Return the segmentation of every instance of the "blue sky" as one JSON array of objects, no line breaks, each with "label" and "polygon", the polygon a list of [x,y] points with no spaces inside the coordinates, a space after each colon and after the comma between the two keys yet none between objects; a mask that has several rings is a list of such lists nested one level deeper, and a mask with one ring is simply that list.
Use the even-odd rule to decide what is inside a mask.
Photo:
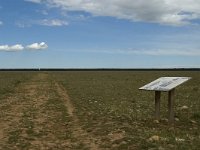
[{"label": "blue sky", "polygon": [[199,24],[200,16],[200,2],[188,0],[153,0],[149,1],[143,0],[126,0],[122,1],[118,0],[95,0],[97,1],[88,0],[0,0],[0,68],[67,68],[132,68],[193,67],[200,67],[200,28]]}]

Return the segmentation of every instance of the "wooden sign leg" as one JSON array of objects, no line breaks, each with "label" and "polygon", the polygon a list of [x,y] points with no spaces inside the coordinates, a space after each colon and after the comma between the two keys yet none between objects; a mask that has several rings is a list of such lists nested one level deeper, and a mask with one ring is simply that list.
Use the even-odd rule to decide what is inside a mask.
[{"label": "wooden sign leg", "polygon": [[169,113],[168,111],[169,115],[169,119],[168,117],[169,120],[169,123],[172,124],[174,123],[174,97],[175,89],[174,89],[170,91],[169,90],[168,97],[168,109]]},{"label": "wooden sign leg", "polygon": [[160,119],[160,102],[161,92],[159,91],[155,91],[155,119],[158,120]]}]

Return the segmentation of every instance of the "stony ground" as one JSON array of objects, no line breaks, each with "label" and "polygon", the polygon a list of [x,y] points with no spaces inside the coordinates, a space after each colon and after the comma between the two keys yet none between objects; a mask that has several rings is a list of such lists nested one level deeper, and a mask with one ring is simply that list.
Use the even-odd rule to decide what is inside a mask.
[{"label": "stony ground", "polygon": [[[145,93],[138,90],[138,87],[162,75],[161,73],[140,73],[130,72],[126,73],[122,72],[117,73],[109,72],[104,73],[96,72],[60,72],[56,73],[44,72],[38,73],[15,73],[0,75],[0,149],[4,150],[43,149],[61,150],[70,149],[84,149],[88,150],[109,149],[115,150],[120,149],[145,149],[154,150],[158,149],[162,150],[175,149],[192,149],[196,150],[200,147],[199,143],[200,139],[200,106],[199,97],[200,91],[198,85],[200,82],[199,73],[190,73],[186,72],[184,76],[193,76],[193,81],[178,89],[176,96],[176,104],[175,108],[176,116],[176,120],[174,125],[169,125],[167,118],[166,102],[162,100],[161,113],[162,119],[159,121],[153,121],[154,105],[152,93]],[[166,76],[180,76],[179,73],[166,74]],[[162,95],[162,99],[166,99],[166,95]]]}]

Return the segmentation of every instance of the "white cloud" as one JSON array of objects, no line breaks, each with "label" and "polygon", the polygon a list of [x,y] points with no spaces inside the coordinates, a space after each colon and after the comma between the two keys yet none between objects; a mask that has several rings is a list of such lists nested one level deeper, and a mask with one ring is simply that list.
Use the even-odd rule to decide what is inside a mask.
[{"label": "white cloud", "polygon": [[38,50],[47,49],[48,47],[48,45],[44,42],[40,42],[42,43],[34,43],[30,45],[27,45],[26,48],[32,50]]},{"label": "white cloud", "polygon": [[38,21],[39,26],[40,25],[49,26],[64,26],[68,25],[68,22],[64,20],[54,19],[50,20],[46,19],[45,19]]},{"label": "white cloud", "polygon": [[15,45],[10,46],[6,45],[0,45],[0,51],[19,51],[24,50],[24,48],[21,44],[17,44]]},{"label": "white cloud", "polygon": [[31,27],[31,23],[28,21],[16,21],[15,24],[17,27],[23,28],[27,27]]},{"label": "white cloud", "polygon": [[62,10],[71,11],[83,11],[88,12],[95,16],[109,16],[118,18],[123,19],[127,19],[133,21],[140,21],[156,23],[168,25],[180,26],[183,25],[192,24],[192,20],[200,19],[200,1],[196,0],[25,0],[37,3],[43,3],[48,6],[61,8]]},{"label": "white cloud", "polygon": [[21,44],[15,44],[17,45],[10,46],[10,50],[16,51],[21,50],[25,49],[24,48]]},{"label": "white cloud", "polygon": [[[171,49],[163,49],[155,50],[157,49],[149,50],[143,50],[140,49],[136,50],[86,50],[83,52],[95,53],[101,53],[112,54],[116,54],[133,55],[142,55],[159,56],[200,56],[200,51],[198,50],[187,50]],[[80,51],[82,52],[84,51]]]},{"label": "white cloud", "polygon": [[150,55],[159,56],[163,55],[174,56],[200,56],[200,51],[198,50],[179,50],[173,49],[175,50],[171,49],[171,50],[164,49],[162,50],[139,50],[127,51],[127,53],[137,54],[142,55]]},{"label": "white cloud", "polygon": [[28,2],[39,3],[42,1],[40,0],[24,0]]},{"label": "white cloud", "polygon": [[0,45],[0,51],[5,51],[9,52],[20,51],[28,49],[31,50],[38,50],[47,49],[48,47],[48,45],[46,43],[42,42],[40,43],[35,43],[28,45],[25,47],[20,44],[12,45],[13,46],[5,45]]},{"label": "white cloud", "polygon": [[0,51],[8,51],[9,50],[9,46],[7,45],[0,45]]},{"label": "white cloud", "polygon": [[64,20],[56,19],[44,19],[42,20],[30,20],[22,21],[24,20],[20,21],[16,21],[15,24],[16,26],[21,28],[30,27],[33,25],[39,25],[43,26],[56,27],[67,26],[68,24],[68,22]]}]

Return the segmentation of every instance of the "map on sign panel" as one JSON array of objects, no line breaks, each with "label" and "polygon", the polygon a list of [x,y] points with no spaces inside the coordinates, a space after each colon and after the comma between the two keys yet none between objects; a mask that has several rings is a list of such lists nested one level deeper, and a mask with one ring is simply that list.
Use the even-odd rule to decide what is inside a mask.
[{"label": "map on sign panel", "polygon": [[156,80],[138,89],[143,90],[161,91],[169,91],[173,89],[179,85],[191,79],[191,77],[163,77],[159,78]]}]

